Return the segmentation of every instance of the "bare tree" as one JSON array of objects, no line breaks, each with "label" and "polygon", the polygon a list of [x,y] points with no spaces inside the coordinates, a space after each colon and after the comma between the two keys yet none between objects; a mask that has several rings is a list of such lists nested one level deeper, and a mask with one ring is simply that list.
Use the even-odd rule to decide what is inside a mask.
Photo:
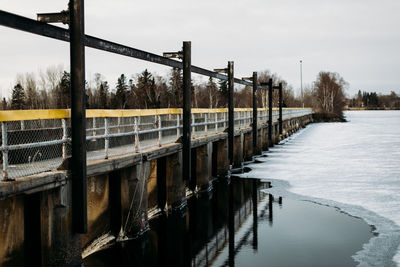
[{"label": "bare tree", "polygon": [[217,84],[213,81],[212,77],[209,77],[208,84],[207,82],[206,89],[208,94],[208,98],[209,108],[217,107],[219,103],[218,93],[218,89]]},{"label": "bare tree", "polygon": [[343,116],[342,112],[345,105],[345,99],[344,90],[347,86],[347,82],[337,73],[327,72],[320,72],[317,77],[317,81],[315,83],[314,92],[314,96],[316,100],[317,104],[317,108],[322,112],[329,113],[333,113],[341,117]]}]

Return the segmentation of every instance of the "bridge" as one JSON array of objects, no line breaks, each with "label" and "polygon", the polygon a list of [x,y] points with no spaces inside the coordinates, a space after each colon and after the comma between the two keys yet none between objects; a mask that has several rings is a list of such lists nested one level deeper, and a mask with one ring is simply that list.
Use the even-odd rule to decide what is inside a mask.
[{"label": "bridge", "polygon": [[[253,108],[235,109],[235,121],[232,165],[229,159],[227,130],[229,122],[228,109],[192,109],[191,127],[191,180],[183,179],[182,164],[182,109],[128,110],[87,110],[86,148],[87,158],[87,192],[88,232],[83,235],[72,234],[71,227],[72,194],[70,165],[71,135],[70,110],[0,111],[2,142],[1,146],[3,175],[0,185],[0,220],[3,224],[0,249],[4,263],[17,264],[18,255],[9,256],[10,251],[21,254],[27,246],[37,254],[29,256],[47,264],[57,264],[57,260],[65,261],[65,256],[73,249],[75,258],[89,255],[108,243],[131,238],[147,231],[149,220],[163,210],[174,210],[182,208],[193,194],[201,194],[212,189],[213,180],[219,177],[223,178],[232,168],[241,168],[244,162],[312,121],[312,110],[305,108],[282,108],[281,114],[277,108],[272,109],[270,120],[268,108],[257,108],[257,146],[253,147]],[[269,141],[269,126],[271,120],[272,133]]]},{"label": "bridge", "polygon": [[[1,133],[1,156],[2,174],[0,180],[0,265],[71,266],[81,266],[82,258],[112,242],[121,241],[139,236],[148,230],[148,221],[162,211],[182,209],[191,196],[212,190],[213,179],[223,178],[234,168],[241,168],[246,161],[312,121],[312,110],[300,108],[283,108],[282,97],[283,86],[270,79],[267,83],[259,83],[256,71],[249,77],[240,79],[234,77],[234,63],[230,60],[225,68],[209,70],[191,64],[191,41],[183,42],[182,50],[159,55],[85,34],[83,0],[71,0],[69,10],[60,13],[40,14],[35,20],[0,10],[0,25],[57,40],[70,43],[71,89],[71,110],[24,110],[0,111]],[[96,49],[135,59],[180,69],[183,74],[183,101],[181,109],[129,110],[85,110],[85,47]],[[191,102],[191,73],[228,81],[227,109],[193,109]],[[234,109],[234,88],[235,84],[251,87],[253,96],[248,108]],[[258,108],[256,90],[268,90],[268,108]],[[278,107],[272,108],[273,89],[279,91]],[[51,22],[68,23],[69,29],[47,24]]]},{"label": "bridge", "polygon": [[[2,156],[1,160],[2,166],[2,181],[13,180],[23,177],[55,170],[61,166],[62,162],[71,156],[70,150],[71,142],[70,110],[15,110],[11,111],[0,111],[0,116],[2,143],[0,149]],[[178,143],[182,132],[182,109],[150,109],[148,110],[87,110],[87,127],[86,131],[87,151],[87,161],[92,161],[130,154],[135,157],[157,147],[162,148],[167,145]],[[212,136],[226,132],[228,121],[227,109],[192,109],[191,128],[192,142],[208,136]],[[252,127],[252,108],[236,108],[235,113],[235,131],[240,131]],[[311,109],[295,108],[283,108],[283,120],[300,117],[311,114]],[[258,121],[267,125],[268,115],[268,108],[258,108]],[[276,107],[272,113],[272,123],[278,123],[279,111]]]}]

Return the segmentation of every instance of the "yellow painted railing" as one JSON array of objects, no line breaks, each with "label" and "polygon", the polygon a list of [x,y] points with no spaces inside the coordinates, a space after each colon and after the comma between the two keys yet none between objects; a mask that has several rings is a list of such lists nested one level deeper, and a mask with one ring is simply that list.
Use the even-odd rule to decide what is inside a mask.
[{"label": "yellow painted railing", "polygon": [[[14,121],[60,119],[70,118],[70,109],[41,109],[37,110],[10,110],[0,111],[0,122]],[[173,114],[182,114],[182,109],[178,108],[167,108],[163,109],[117,109],[113,110],[109,109],[86,109],[86,118],[116,118],[144,116],[164,115]],[[190,111],[194,114],[209,113],[224,113],[229,112],[227,108],[212,109],[194,108]],[[235,112],[239,112],[252,111],[252,108],[235,108]],[[283,108],[283,110],[291,110],[295,109],[298,110],[303,108]],[[258,111],[267,111],[269,108],[258,108]],[[273,110],[278,110],[278,108],[273,108]]]}]

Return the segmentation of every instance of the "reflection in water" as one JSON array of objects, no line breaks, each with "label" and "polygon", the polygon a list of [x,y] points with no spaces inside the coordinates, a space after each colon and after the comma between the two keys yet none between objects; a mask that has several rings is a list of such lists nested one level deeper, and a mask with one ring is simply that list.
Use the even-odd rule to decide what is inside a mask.
[{"label": "reflection in water", "polygon": [[269,198],[269,222],[272,227],[273,224],[273,204],[274,198],[270,193]]},{"label": "reflection in water", "polygon": [[[140,239],[117,244],[110,249],[99,252],[88,257],[85,261],[85,266],[189,266],[235,266],[235,255],[245,246],[249,246],[256,253],[258,249],[258,222],[267,219],[272,224],[272,209],[273,197],[266,193],[261,192],[260,189],[267,188],[269,184],[263,183],[256,179],[239,179],[231,176],[230,181],[219,180],[214,182],[214,191],[190,198],[185,210],[168,214],[161,215],[150,221],[150,231]],[[259,214],[258,207],[261,202],[265,203]],[[269,216],[265,216],[267,209]],[[264,201],[269,197],[268,203]]]},{"label": "reflection in water", "polygon": [[228,221],[229,229],[229,266],[232,267],[234,266],[235,250],[235,224],[234,203],[234,194],[233,181],[232,183],[229,187],[229,203],[228,207],[229,211],[229,223]]},{"label": "reflection in water", "polygon": [[256,253],[258,249],[258,221],[258,208],[257,210],[258,202],[258,195],[257,180],[253,180],[252,203],[253,201],[253,242],[252,244],[254,252],[255,251]]}]

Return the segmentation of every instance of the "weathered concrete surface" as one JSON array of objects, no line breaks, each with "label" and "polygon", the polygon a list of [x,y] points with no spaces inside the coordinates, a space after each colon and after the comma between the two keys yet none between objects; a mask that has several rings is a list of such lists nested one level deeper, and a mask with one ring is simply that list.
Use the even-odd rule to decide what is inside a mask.
[{"label": "weathered concrete surface", "polygon": [[196,161],[196,185],[199,190],[204,190],[209,188],[209,184],[212,179],[212,152],[213,146],[211,142],[207,144],[197,148]]},{"label": "weathered concrete surface", "polygon": [[159,204],[158,198],[159,192],[157,185],[157,160],[153,160],[149,162],[145,162],[141,165],[148,165],[146,166],[141,166],[144,168],[148,168],[147,188],[148,208],[150,210],[158,208]]},{"label": "weathered concrete surface", "polygon": [[67,175],[66,171],[53,171],[29,176],[23,177],[11,182],[7,181],[7,182],[0,181],[0,200],[24,193],[30,193],[39,192],[50,189],[60,187],[66,183]]},{"label": "weathered concrete surface", "polygon": [[257,146],[255,147],[253,147],[253,153],[254,155],[258,155],[261,154],[262,148],[262,132],[263,130],[259,128],[257,131]]},{"label": "weathered concrete surface", "polygon": [[88,233],[83,235],[82,236],[82,247],[86,247],[91,241],[100,236],[108,232],[110,228],[110,214],[109,191],[109,174],[102,174],[104,175],[93,176],[87,178],[87,207],[88,229]]},{"label": "weathered concrete surface", "polygon": [[[67,182],[64,186],[41,192],[35,193],[35,197],[38,201],[32,203],[30,195],[21,195],[5,199],[0,201],[0,220],[1,224],[0,245],[0,266],[20,266],[29,265],[33,266],[40,264],[43,266],[80,266],[82,262],[81,255],[81,236],[72,233],[72,229],[70,183]],[[32,211],[36,211],[35,216],[31,217]],[[31,239],[34,234],[37,238]]]},{"label": "weathered concrete surface", "polygon": [[0,200],[0,266],[22,266],[25,264],[24,259],[24,201],[23,196],[16,196],[4,200]]},{"label": "weathered concrete surface", "polygon": [[217,153],[217,163],[216,161],[217,167],[217,176],[223,176],[229,170],[229,166],[228,149],[228,140],[226,139],[223,140],[217,141],[215,146],[213,146],[217,148],[217,151],[214,153]]},{"label": "weathered concrete surface", "polygon": [[267,151],[269,146],[268,143],[268,128],[266,127],[262,129],[262,150]]},{"label": "weathered concrete surface", "polygon": [[243,149],[244,139],[244,135],[242,132],[241,134],[234,137],[233,156],[233,167],[238,167],[242,165],[243,159]]},{"label": "weathered concrete surface", "polygon": [[243,143],[243,158],[245,161],[250,160],[251,160],[252,156],[254,155],[253,150],[252,132],[248,133],[246,133],[244,134]]},{"label": "weathered concrete surface", "polygon": [[121,233],[127,237],[134,237],[144,232],[148,228],[147,211],[148,207],[147,190],[147,186],[150,169],[150,161],[142,164],[125,169],[120,171],[121,181],[121,198],[122,218]]},{"label": "weathered concrete surface", "polygon": [[186,199],[185,192],[186,194],[185,188],[185,184],[183,180],[182,173],[182,152],[180,152],[166,157],[166,204],[168,209],[178,207],[184,203],[185,203]]},{"label": "weathered concrete surface", "polygon": [[71,208],[72,204],[71,189],[71,182],[67,182],[67,184],[54,190],[45,191],[41,193],[40,202],[40,226],[41,234],[40,238],[42,255],[42,262],[43,266],[80,266],[82,263],[81,252],[81,235],[72,233],[72,212]]}]

